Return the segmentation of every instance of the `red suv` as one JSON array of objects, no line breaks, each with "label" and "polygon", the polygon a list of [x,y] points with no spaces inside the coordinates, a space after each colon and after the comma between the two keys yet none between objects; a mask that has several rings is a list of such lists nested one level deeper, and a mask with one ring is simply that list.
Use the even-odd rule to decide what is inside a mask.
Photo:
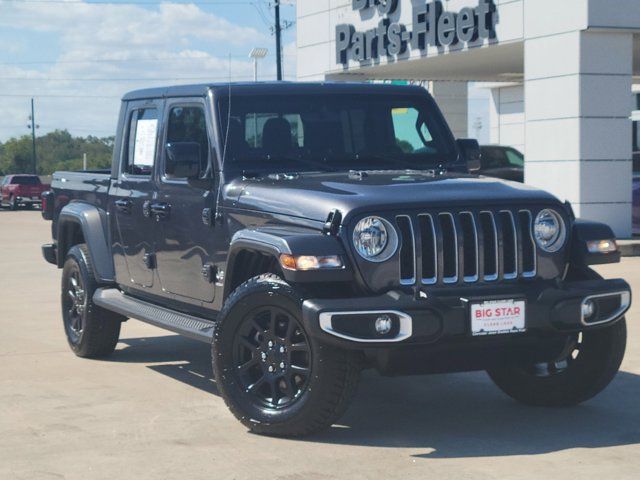
[{"label": "red suv", "polygon": [[0,184],[0,207],[8,207],[16,211],[20,206],[31,207],[36,205],[41,207],[42,201],[41,196],[43,192],[49,189],[49,185],[41,182],[38,176],[34,175],[6,175]]}]

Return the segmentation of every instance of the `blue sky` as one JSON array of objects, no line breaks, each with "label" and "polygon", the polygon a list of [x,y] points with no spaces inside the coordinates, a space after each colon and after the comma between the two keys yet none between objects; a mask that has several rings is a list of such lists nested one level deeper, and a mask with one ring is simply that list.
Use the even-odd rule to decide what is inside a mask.
[{"label": "blue sky", "polygon": [[[66,129],[76,135],[108,136],[114,133],[120,97],[129,90],[159,85],[224,80],[251,80],[254,70],[248,53],[253,46],[268,47],[269,55],[260,65],[260,79],[275,79],[275,40],[270,28],[274,22],[271,0],[213,0],[163,2],[156,0],[0,0],[0,141],[27,133],[30,97],[35,96],[37,122],[39,135],[55,129]],[[487,92],[471,88],[469,125],[479,117],[483,119],[482,139],[488,139]],[[284,78],[295,79],[295,43],[296,29],[294,25],[283,33]],[[281,0],[282,22],[295,22],[295,0]]]},{"label": "blue sky", "polygon": [[[113,133],[121,95],[132,89],[157,85],[198,82],[208,80],[250,80],[254,71],[248,54],[253,46],[269,47],[269,55],[260,65],[261,79],[275,79],[275,41],[270,29],[274,19],[269,0],[242,1],[208,0],[192,3],[163,3],[153,0],[83,0],[0,0],[0,112],[0,141],[26,133],[30,97],[35,96],[37,120],[41,133],[63,127],[75,134],[105,136]],[[285,78],[295,77],[295,25],[283,32]],[[295,5],[293,1],[282,0],[282,21],[295,21]]]}]

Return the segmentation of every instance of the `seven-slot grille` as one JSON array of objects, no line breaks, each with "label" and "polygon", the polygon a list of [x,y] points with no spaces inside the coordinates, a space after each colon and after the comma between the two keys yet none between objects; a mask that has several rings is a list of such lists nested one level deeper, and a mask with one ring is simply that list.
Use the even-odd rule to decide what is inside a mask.
[{"label": "seven-slot grille", "polygon": [[396,215],[396,223],[401,241],[399,250],[400,268],[400,284],[447,285],[462,283],[489,282],[536,276],[537,257],[536,244],[532,236],[533,216],[531,210],[503,210],[490,210],[424,213],[413,215]]}]

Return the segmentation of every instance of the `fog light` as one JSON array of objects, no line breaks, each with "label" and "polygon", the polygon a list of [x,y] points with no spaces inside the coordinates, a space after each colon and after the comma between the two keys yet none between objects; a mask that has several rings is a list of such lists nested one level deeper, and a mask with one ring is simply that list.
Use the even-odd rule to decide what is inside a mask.
[{"label": "fog light", "polygon": [[377,333],[381,335],[387,334],[391,331],[392,327],[392,319],[387,315],[381,315],[376,319],[375,324],[375,328]]},{"label": "fog light", "polygon": [[586,301],[582,303],[582,316],[584,320],[587,320],[591,318],[595,313],[595,303],[591,300],[586,300]]}]

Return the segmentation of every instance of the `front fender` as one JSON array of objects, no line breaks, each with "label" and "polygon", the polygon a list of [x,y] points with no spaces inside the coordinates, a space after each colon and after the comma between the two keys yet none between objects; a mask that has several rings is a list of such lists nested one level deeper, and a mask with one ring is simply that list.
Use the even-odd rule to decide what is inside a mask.
[{"label": "front fender", "polygon": [[571,264],[576,267],[620,262],[621,254],[619,250],[614,252],[606,253],[592,253],[588,251],[587,242],[601,240],[615,240],[615,235],[610,227],[603,223],[578,219],[574,222],[572,235],[571,254]]},{"label": "front fender", "polygon": [[240,253],[248,251],[260,253],[272,257],[278,261],[281,254],[297,255],[339,255],[342,259],[345,266],[341,269],[306,271],[295,271],[283,269],[283,274],[286,280],[291,283],[313,283],[349,281],[353,280],[353,272],[342,244],[339,238],[309,229],[290,227],[262,227],[253,229],[244,229],[235,233],[231,241],[228,254],[227,272],[233,272]]},{"label": "front fender", "polygon": [[86,243],[96,279],[100,283],[112,283],[115,278],[115,271],[109,243],[105,211],[87,203],[73,202],[65,206],[60,212],[57,223],[58,255],[58,267],[63,267],[67,251],[74,245],[73,233],[79,228]]}]

